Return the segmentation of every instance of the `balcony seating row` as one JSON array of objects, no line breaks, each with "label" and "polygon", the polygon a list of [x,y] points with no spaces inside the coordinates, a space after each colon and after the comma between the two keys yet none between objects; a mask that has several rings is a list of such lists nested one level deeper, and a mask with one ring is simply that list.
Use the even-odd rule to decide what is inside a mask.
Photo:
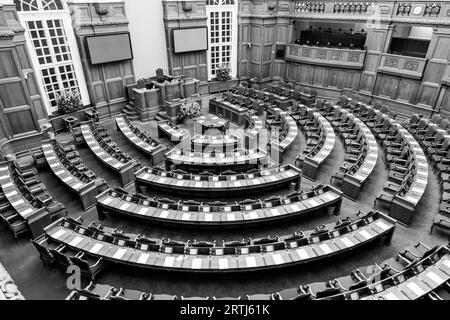
[{"label": "balcony seating row", "polygon": [[129,120],[126,114],[125,114],[120,117],[116,118],[116,122],[118,130],[121,131],[128,141],[145,154],[148,155],[151,161],[152,165],[157,165],[161,164],[164,160],[164,155],[169,149],[164,145],[152,138],[146,132],[142,132],[139,128],[135,127]]},{"label": "balcony seating row", "polygon": [[406,248],[395,257],[387,260],[380,264],[375,264],[353,270],[350,275],[341,277],[325,282],[317,282],[299,286],[272,293],[220,298],[212,297],[186,297],[167,294],[159,294],[147,293],[137,290],[117,289],[108,285],[99,285],[91,282],[85,289],[72,291],[66,300],[261,300],[400,300],[416,300],[420,299],[431,300],[444,300],[449,298],[450,290],[450,248],[442,246],[432,248],[420,243],[416,245]]},{"label": "balcony seating row", "polygon": [[386,245],[390,243],[396,227],[394,220],[379,212],[372,212],[367,214],[360,214],[359,220],[343,219],[333,224],[320,226],[312,231],[295,233],[294,235],[272,237],[243,242],[239,241],[223,242],[221,247],[215,246],[215,242],[182,242],[169,239],[155,240],[136,235],[128,235],[113,229],[109,229],[99,226],[85,226],[78,222],[71,219],[61,219],[45,228],[46,234],[33,243],[39,244],[39,252],[51,261],[51,255],[48,248],[58,246],[69,249],[83,256],[90,256],[94,259],[130,266],[171,271],[211,273],[247,272],[286,267],[307,263],[333,257],[358,248],[383,238]]},{"label": "balcony seating row", "polygon": [[296,166],[302,169],[303,175],[315,181],[317,177],[320,167],[328,158],[335,147],[336,135],[329,121],[323,117],[320,113],[315,111],[305,106],[300,106],[300,112],[296,117],[296,119],[300,128],[306,136],[307,140],[306,141],[307,145],[302,155],[299,155],[296,161]]},{"label": "balcony seating row", "polygon": [[81,123],[80,129],[87,145],[97,158],[104,164],[119,175],[122,186],[126,186],[134,181],[134,171],[141,165],[131,158],[128,154],[121,152],[120,148],[113,142],[107,131],[104,127],[97,124],[92,121]]},{"label": "balcony seating row", "polygon": [[81,159],[73,146],[65,144],[64,146],[55,140],[49,140],[42,143],[42,150],[49,167],[56,177],[70,190],[78,196],[84,211],[88,210],[95,205],[95,197],[100,193],[107,189],[107,182],[103,179],[97,179],[94,173],[91,171],[83,164]]},{"label": "balcony seating row", "polygon": [[256,169],[247,172],[239,173],[232,171],[224,171],[217,175],[209,172],[204,172],[197,174],[188,173],[180,170],[170,171],[165,171],[156,167],[150,168],[144,168],[136,173],[136,188],[139,192],[143,192],[147,187],[157,190],[161,190],[202,197],[208,196],[215,197],[219,196],[224,197],[260,193],[286,186],[294,182],[297,189],[300,188],[301,170],[291,165],[287,165],[278,168]]},{"label": "balcony seating row", "polygon": [[310,190],[292,193],[284,197],[274,197],[264,200],[249,199],[231,204],[224,202],[211,202],[207,203],[192,201],[194,200],[176,202],[169,199],[151,199],[139,194],[132,195],[119,190],[109,190],[97,197],[97,211],[100,220],[107,214],[127,216],[141,220],[180,225],[188,225],[197,227],[214,226],[218,227],[231,226],[241,226],[295,218],[324,213],[339,214],[342,202],[342,194],[331,186],[317,186]]}]

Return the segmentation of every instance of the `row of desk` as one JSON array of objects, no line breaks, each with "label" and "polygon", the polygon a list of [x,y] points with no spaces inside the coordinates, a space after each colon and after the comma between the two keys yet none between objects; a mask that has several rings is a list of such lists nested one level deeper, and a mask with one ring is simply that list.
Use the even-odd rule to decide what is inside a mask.
[{"label": "row of desk", "polygon": [[116,151],[110,147],[108,145],[100,136],[95,127],[94,123],[87,122],[81,124],[81,131],[84,139],[88,147],[101,162],[119,175],[122,186],[126,186],[134,181],[134,171],[136,164],[135,160],[130,160],[121,153]]},{"label": "row of desk", "polygon": [[152,165],[158,165],[164,162],[164,155],[167,151],[167,147],[143,133],[136,127],[132,125],[126,115],[116,118],[116,122],[118,130],[125,136],[128,141],[138,149],[148,156],[151,161]]},{"label": "row of desk", "polygon": [[278,132],[275,139],[271,139],[269,143],[271,148],[270,150],[272,159],[281,163],[283,162],[283,156],[285,152],[289,149],[297,137],[298,135],[298,127],[296,121],[289,115],[284,111],[279,108],[271,108],[270,110],[274,115],[280,119],[281,123],[281,127],[275,126],[271,126],[270,130],[272,135],[275,130],[278,130]]},{"label": "row of desk", "polygon": [[148,187],[157,190],[162,190],[203,197],[206,195],[210,195],[214,197],[221,196],[234,196],[253,193],[262,193],[271,190],[287,186],[292,183],[296,183],[296,189],[300,188],[301,170],[291,165],[287,165],[281,167],[264,169],[257,172],[247,173],[235,173],[216,175],[211,174],[205,175],[185,173],[169,172],[154,168],[144,168],[136,173],[136,186],[137,190],[142,191],[143,187]]},{"label": "row of desk", "polygon": [[95,205],[95,198],[98,194],[98,190],[95,181],[86,176],[82,173],[72,164],[68,160],[62,152],[56,140],[49,140],[42,143],[42,149],[46,160],[51,170],[57,178],[73,192],[78,196],[82,204],[83,210],[87,210]]},{"label": "row of desk", "polygon": [[168,121],[162,121],[158,123],[158,139],[160,139],[165,136],[167,137],[173,142],[177,143],[182,141],[190,136],[189,132],[185,129],[180,128],[171,122],[167,120]]},{"label": "row of desk", "polygon": [[[327,160],[335,146],[336,136],[334,131],[329,121],[322,116],[319,112],[316,112],[312,109],[305,107],[307,111],[307,119],[312,123],[311,127],[313,131],[309,132],[303,127],[301,127],[305,132],[308,138],[308,147],[305,151],[302,156],[299,157],[299,163],[298,167],[301,167],[304,175],[310,179],[316,181],[320,166]],[[317,139],[313,138],[315,134]]]},{"label": "row of desk", "polygon": [[45,227],[51,223],[51,218],[49,213],[44,206],[34,207],[23,195],[14,181],[11,170],[12,163],[8,162],[4,162],[0,164],[0,187],[5,196],[5,200],[9,202],[11,206],[27,224],[30,231],[33,237],[37,237],[42,234]]},{"label": "row of desk", "polygon": [[169,203],[153,199],[145,199],[127,194],[123,194],[110,190],[98,196],[97,201],[97,210],[100,218],[107,213],[112,213],[149,221],[181,225],[204,226],[239,226],[252,224],[267,223],[273,221],[284,220],[322,213],[328,213],[339,214],[342,202],[342,193],[330,186],[319,186],[312,190],[294,194],[283,198],[279,197],[263,201],[259,200],[247,200],[240,204],[214,203],[207,204],[190,201],[175,203]]},{"label": "row of desk", "polygon": [[219,152],[230,152],[236,149],[240,146],[240,141],[236,136],[232,135],[221,135],[217,136],[205,135],[195,135],[191,140],[191,149],[197,152],[212,152],[210,151]]},{"label": "row of desk", "polygon": [[199,152],[192,152],[181,149],[174,148],[166,154],[166,169],[169,170],[171,165],[175,165],[177,168],[184,169],[190,172],[199,172],[207,170],[215,172],[222,172],[227,170],[244,171],[256,168],[262,165],[267,165],[268,161],[267,153],[261,149],[249,150],[238,150],[231,152],[224,153],[218,152],[207,153]]},{"label": "row of desk", "polygon": [[[408,301],[419,300],[434,292],[441,290],[446,291],[445,286],[450,280],[450,256],[448,247],[441,247],[436,250],[432,261],[428,262],[429,257],[422,258],[418,265],[426,264],[423,271],[417,274],[417,266],[413,265],[400,272],[396,272],[385,279],[377,278],[373,281],[368,280],[360,284],[357,290],[329,286],[334,280],[322,283],[318,282],[286,289],[273,293],[221,298],[200,297],[190,298],[181,297],[171,294],[161,294],[145,293],[141,291],[124,289],[119,291],[108,285],[100,285],[90,284],[84,291],[76,290],[69,295],[68,300],[85,300],[89,299],[100,300],[112,300],[113,291],[120,292],[124,299],[133,300],[254,300],[335,300],[398,300]],[[376,265],[360,268],[358,270],[380,269]],[[384,283],[389,284],[385,290]],[[379,270],[379,274],[384,272]]]},{"label": "row of desk", "polygon": [[254,246],[230,248],[211,247],[208,254],[203,255],[199,254],[203,247],[186,246],[158,244],[151,241],[146,241],[115,239],[114,236],[98,232],[65,219],[61,219],[46,228],[46,236],[49,241],[61,244],[96,258],[102,258],[106,262],[121,264],[137,267],[171,271],[211,273],[250,272],[299,265],[337,256],[373,242],[383,237],[389,244],[395,230],[395,221],[377,211],[344,227],[334,229],[325,236],[314,236],[313,232],[307,236],[303,235],[292,240],[292,236],[286,236],[285,240],[268,244]]}]

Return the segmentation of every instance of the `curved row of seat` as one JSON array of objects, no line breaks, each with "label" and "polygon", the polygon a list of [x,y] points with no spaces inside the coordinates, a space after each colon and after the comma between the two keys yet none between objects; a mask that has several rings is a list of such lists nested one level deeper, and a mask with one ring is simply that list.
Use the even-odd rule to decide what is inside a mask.
[{"label": "curved row of seat", "polygon": [[183,169],[193,172],[200,172],[206,170],[210,170],[216,172],[220,172],[228,170],[240,171],[244,171],[259,167],[259,166],[268,164],[267,152],[260,149],[248,150],[237,150],[230,152],[223,153],[221,152],[210,152],[206,153],[174,148],[166,154],[166,169],[169,170],[173,164],[176,168]]},{"label": "curved row of seat", "polygon": [[324,115],[334,128],[336,132],[340,135],[346,149],[345,163],[340,168],[340,172],[335,174],[332,178],[332,181],[338,179],[342,184],[342,189],[345,195],[353,200],[357,199],[362,188],[367,180],[374,170],[378,160],[378,145],[370,129],[358,118],[351,112],[340,107],[328,105],[322,110]]},{"label": "curved row of seat", "polygon": [[360,220],[354,221],[348,219],[339,221],[335,224],[327,226],[322,226],[311,232],[297,233],[293,235],[264,240],[259,245],[243,243],[232,243],[228,246],[223,247],[211,246],[202,242],[190,244],[171,240],[156,242],[151,239],[135,236],[124,235],[101,227],[85,226],[75,221],[68,219],[61,219],[46,228],[46,234],[35,242],[40,245],[40,252],[45,252],[45,243],[60,245],[79,252],[78,255],[89,256],[107,262],[122,264],[142,268],[159,269],[171,271],[212,273],[223,272],[246,272],[293,266],[332,257],[353,250],[382,238],[389,244],[395,231],[395,221],[379,212],[372,212],[368,214],[361,214]]},{"label": "curved row of seat", "polygon": [[272,125],[270,129],[272,136],[269,142],[272,154],[275,150],[279,156],[280,163],[282,163],[282,159],[283,153],[287,151],[291,146],[297,137],[298,133],[298,127],[296,121],[286,112],[278,108],[270,108],[269,111],[272,114],[275,121],[280,121],[279,125]]},{"label": "curved row of seat", "polygon": [[450,230],[450,135],[448,131],[449,126],[448,119],[440,120],[439,118],[431,119],[420,119],[417,115],[413,116],[409,122],[404,125],[416,138],[419,142],[424,150],[427,157],[432,166],[434,171],[438,176],[438,181],[440,185],[440,192],[441,192],[439,212],[434,219],[431,227],[430,234],[436,227]]},{"label": "curved row of seat", "polygon": [[382,194],[376,198],[375,207],[381,202],[388,204],[390,216],[395,218],[406,225],[410,224],[416,209],[426,190],[428,183],[428,164],[424,152],[419,144],[416,140],[399,122],[392,118],[391,114],[383,112],[365,104],[348,104],[344,105],[354,114],[360,117],[367,125],[377,137],[386,154],[385,161],[390,169],[388,181],[385,185]]},{"label": "curved row of seat", "polygon": [[84,139],[87,145],[90,149],[100,161],[119,175],[123,187],[126,186],[134,181],[134,169],[140,165],[128,155],[121,152],[119,147],[113,143],[105,128],[91,121],[89,122],[81,123],[80,128]]},{"label": "curved row of seat", "polygon": [[195,135],[191,140],[191,149],[198,152],[202,152],[206,153],[214,151],[215,152],[230,152],[236,149],[240,146],[240,141],[236,136],[232,135],[221,135],[217,136],[205,135]]},{"label": "curved row of seat", "polygon": [[217,202],[204,203],[192,201],[177,202],[166,199],[159,200],[151,199],[141,195],[133,195],[110,189],[97,197],[97,211],[100,219],[107,214],[118,214],[143,220],[181,225],[189,225],[201,227],[205,226],[216,226],[220,227],[233,225],[240,226],[295,218],[310,215],[330,212],[339,215],[343,197],[339,191],[329,186],[319,186],[307,191],[296,192],[284,197],[273,197],[266,200],[247,200],[232,204]]},{"label": "curved row of seat", "polygon": [[67,215],[67,209],[61,204],[53,199],[48,193],[46,188],[36,176],[33,170],[29,167],[20,167],[14,162],[4,162],[0,164],[0,217],[7,225],[17,241],[22,234],[31,233],[33,237],[37,237],[43,233],[43,228],[51,223],[51,219],[59,215]]},{"label": "curved row of seat", "polygon": [[441,300],[449,298],[450,286],[450,249],[446,247],[438,247],[430,248],[423,244],[419,244],[405,249],[394,258],[387,260],[382,263],[356,269],[349,275],[325,282],[316,282],[268,294],[247,295],[243,297],[225,297],[221,298],[197,297],[187,298],[174,295],[146,293],[138,290],[117,289],[108,285],[98,285],[91,282],[85,289],[72,291],[66,300],[404,300]]},{"label": "curved row of seat", "polygon": [[255,169],[248,172],[241,173],[237,173],[233,171],[225,171],[218,175],[206,172],[195,174],[177,170],[168,172],[155,167],[151,168],[144,168],[136,173],[136,187],[139,192],[143,191],[143,187],[149,187],[157,190],[161,190],[199,196],[203,197],[211,195],[229,196],[234,195],[241,195],[252,193],[260,193],[287,185],[294,182],[297,189],[300,188],[301,170],[291,165],[287,165],[281,167],[273,168]]},{"label": "curved row of seat", "polygon": [[302,155],[299,155],[296,162],[297,167],[301,168],[305,176],[315,181],[317,177],[320,166],[326,161],[335,147],[336,135],[329,121],[322,116],[319,112],[315,112],[314,109],[307,108],[306,106],[301,106],[297,117],[297,121],[301,129],[306,136],[307,140],[307,145]]},{"label": "curved row of seat", "polygon": [[158,165],[164,162],[164,154],[169,150],[166,146],[157,141],[151,137],[147,133],[143,132],[138,128],[131,123],[126,115],[122,115],[121,117],[116,118],[116,124],[118,129],[134,147],[138,149],[150,157],[151,163],[153,165]]},{"label": "curved row of seat", "polygon": [[165,136],[169,138],[172,142],[177,143],[182,141],[185,139],[189,138],[189,132],[185,129],[183,129],[174,124],[170,121],[166,120],[167,121],[162,121],[158,122],[158,139],[160,139]]},{"label": "curved row of seat", "polygon": [[26,300],[18,289],[13,280],[7,271],[1,263],[0,264],[0,301],[8,300],[12,301],[13,300]]},{"label": "curved row of seat", "polygon": [[86,168],[80,161],[78,153],[75,150],[74,146],[64,146],[64,147],[55,140],[50,140],[42,142],[42,148],[45,158],[51,170],[58,179],[73,192],[78,195],[84,211],[95,205],[95,197],[107,188],[107,184],[105,180],[101,179],[97,179],[94,173]]}]

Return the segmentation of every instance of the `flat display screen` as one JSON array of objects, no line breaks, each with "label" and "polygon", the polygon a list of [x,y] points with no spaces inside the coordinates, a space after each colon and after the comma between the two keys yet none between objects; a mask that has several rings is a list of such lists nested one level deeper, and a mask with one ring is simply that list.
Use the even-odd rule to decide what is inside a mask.
[{"label": "flat display screen", "polygon": [[207,35],[207,28],[191,28],[189,29],[177,29],[173,30],[174,48],[175,53],[179,53],[197,51],[202,51],[208,49]]},{"label": "flat display screen", "polygon": [[122,34],[105,35],[97,36],[87,37],[87,46],[90,58],[92,64],[99,64],[125,60],[133,59],[133,55],[132,50],[130,36],[127,32]]}]

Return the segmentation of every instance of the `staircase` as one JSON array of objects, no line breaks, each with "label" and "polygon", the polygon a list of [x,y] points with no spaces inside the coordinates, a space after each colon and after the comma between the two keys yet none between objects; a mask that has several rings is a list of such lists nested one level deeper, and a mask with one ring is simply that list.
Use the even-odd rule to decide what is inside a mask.
[{"label": "staircase", "polygon": [[133,120],[138,120],[139,118],[139,116],[135,109],[134,102],[130,102],[125,105],[126,106],[122,109],[122,113],[127,115],[128,119]]}]

